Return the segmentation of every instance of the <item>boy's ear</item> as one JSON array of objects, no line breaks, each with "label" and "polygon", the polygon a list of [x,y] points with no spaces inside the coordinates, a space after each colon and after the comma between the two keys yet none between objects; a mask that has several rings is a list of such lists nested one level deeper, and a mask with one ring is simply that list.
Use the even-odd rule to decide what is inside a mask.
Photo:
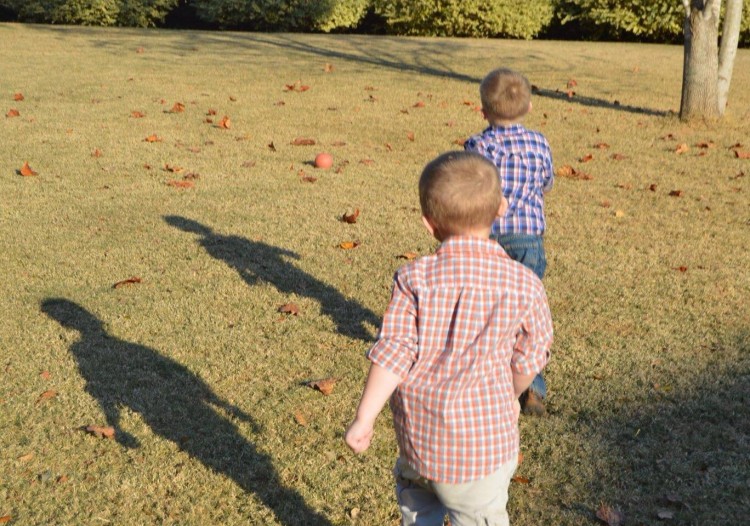
[{"label": "boy's ear", "polygon": [[432,236],[435,236],[435,232],[436,230],[434,225],[433,225],[431,220],[427,217],[423,215],[422,217],[422,221],[424,225],[429,232]]},{"label": "boy's ear", "polygon": [[498,218],[502,218],[506,213],[509,205],[507,199],[503,196],[499,207],[498,209],[497,216]]}]

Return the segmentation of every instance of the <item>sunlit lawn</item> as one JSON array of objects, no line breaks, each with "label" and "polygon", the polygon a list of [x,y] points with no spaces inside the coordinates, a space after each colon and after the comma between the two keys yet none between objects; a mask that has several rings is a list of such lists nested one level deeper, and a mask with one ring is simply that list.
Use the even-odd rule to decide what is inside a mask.
[{"label": "sunlit lawn", "polygon": [[[677,46],[124,30],[0,25],[0,263],[4,278],[0,282],[0,519],[15,524],[398,524],[390,472],[397,451],[387,410],[380,416],[373,448],[360,458],[348,453],[341,436],[355,409],[367,367],[365,356],[389,297],[391,276],[409,253],[428,254],[437,246],[420,224],[415,182],[424,163],[485,126],[477,108],[479,79],[493,67],[506,66],[525,72],[537,89],[526,124],[545,133],[552,146],[556,168],[571,167],[579,178],[559,176],[547,201],[549,266],[546,281],[557,337],[547,375],[550,392],[547,418],[521,421],[523,460],[508,504],[514,526],[602,524],[596,512],[621,513],[625,524],[742,525],[750,506],[750,160],[738,158],[750,150],[750,51],[739,51],[727,117],[721,126],[683,125],[677,119],[683,50]],[[321,150],[333,154],[334,168],[319,171],[311,163]],[[304,383],[326,378],[336,379],[328,397]],[[84,428],[115,426],[115,439],[99,438]],[[25,161],[37,175],[19,175]],[[358,209],[356,224],[340,219]],[[292,302],[298,315],[277,311]],[[314,145],[294,145],[295,139],[313,139]]]}]

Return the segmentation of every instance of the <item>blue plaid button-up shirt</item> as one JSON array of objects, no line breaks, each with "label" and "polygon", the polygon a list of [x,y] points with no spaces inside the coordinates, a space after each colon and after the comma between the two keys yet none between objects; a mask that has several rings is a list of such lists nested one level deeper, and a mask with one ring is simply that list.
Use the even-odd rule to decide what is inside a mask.
[{"label": "blue plaid button-up shirt", "polygon": [[496,219],[491,232],[496,235],[517,234],[543,235],[546,227],[544,213],[544,193],[552,187],[554,177],[551,151],[547,140],[541,133],[529,130],[517,123],[509,126],[490,126],[480,133],[469,138],[464,145],[465,150],[480,153],[498,166],[503,193],[510,205],[504,217]]}]

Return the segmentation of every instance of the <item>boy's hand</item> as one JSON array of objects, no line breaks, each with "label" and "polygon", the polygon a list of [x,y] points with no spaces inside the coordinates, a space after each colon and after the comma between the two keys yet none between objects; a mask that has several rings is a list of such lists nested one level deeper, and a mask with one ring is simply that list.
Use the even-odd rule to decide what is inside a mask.
[{"label": "boy's hand", "polygon": [[361,422],[359,419],[355,419],[346,431],[345,437],[345,441],[348,446],[353,452],[358,454],[366,451],[369,447],[374,433],[373,424]]}]

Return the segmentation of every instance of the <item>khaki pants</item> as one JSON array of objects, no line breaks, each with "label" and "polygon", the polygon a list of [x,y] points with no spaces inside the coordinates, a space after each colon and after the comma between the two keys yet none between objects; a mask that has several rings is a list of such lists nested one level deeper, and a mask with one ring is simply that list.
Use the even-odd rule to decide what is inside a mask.
[{"label": "khaki pants", "polygon": [[402,526],[442,526],[444,518],[447,512],[452,526],[509,526],[509,520],[506,508],[509,484],[517,466],[517,458],[505,464],[498,471],[482,479],[465,483],[455,484],[436,483],[421,477],[404,459],[399,458],[394,469],[397,499],[402,515]]}]

